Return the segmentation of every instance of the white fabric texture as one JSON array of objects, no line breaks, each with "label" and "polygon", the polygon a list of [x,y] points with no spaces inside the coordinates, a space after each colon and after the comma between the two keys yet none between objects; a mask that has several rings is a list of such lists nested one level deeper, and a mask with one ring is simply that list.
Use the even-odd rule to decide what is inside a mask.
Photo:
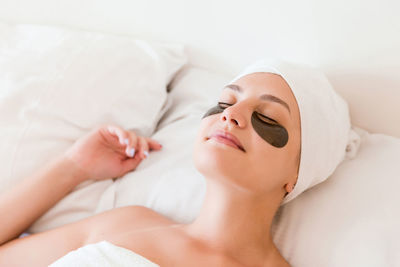
[{"label": "white fabric texture", "polygon": [[139,255],[130,250],[113,244],[107,241],[103,241],[93,244],[89,244],[70,252],[49,265],[49,267],[123,267],[158,267],[158,265]]},{"label": "white fabric texture", "polygon": [[398,162],[400,151],[400,139],[382,134],[368,132],[358,127],[353,128],[361,137],[361,142],[357,155],[353,159],[344,161],[335,171],[329,179],[305,192],[294,200],[281,207],[274,220],[272,233],[276,244],[283,256],[295,267],[319,266],[330,267],[352,267],[356,266],[371,267],[395,267],[400,266],[400,245],[398,239],[399,235],[400,215],[398,211],[400,180],[400,166]]},{"label": "white fabric texture", "polygon": [[[61,154],[80,137],[95,127],[102,124],[115,124],[144,136],[151,136],[159,120],[168,107],[166,87],[176,73],[187,61],[183,45],[179,44],[151,42],[120,36],[55,27],[25,24],[19,25],[0,24],[0,138],[1,142],[0,157],[0,191],[5,190],[41,167],[50,159]],[[82,183],[31,226],[29,232],[38,232],[92,215],[95,211],[102,194],[113,181],[106,180],[98,182],[89,181]]]},{"label": "white fabric texture", "polygon": [[264,72],[272,73],[280,75],[289,85],[295,97],[299,107],[301,124],[301,154],[298,178],[294,189],[286,196],[282,202],[282,206],[296,197],[304,191],[328,178],[333,173],[335,169],[344,159],[355,155],[358,147],[360,137],[351,128],[350,116],[348,106],[345,100],[335,92],[331,85],[323,73],[315,68],[308,66],[291,63],[277,59],[262,59],[245,68],[242,72],[231,81],[231,83],[251,73]]}]

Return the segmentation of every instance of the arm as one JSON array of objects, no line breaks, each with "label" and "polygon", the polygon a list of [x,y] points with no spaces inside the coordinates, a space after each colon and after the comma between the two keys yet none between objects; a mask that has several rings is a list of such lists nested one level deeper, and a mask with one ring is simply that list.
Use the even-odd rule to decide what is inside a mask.
[{"label": "arm", "polygon": [[0,246],[11,240],[16,238],[36,220],[62,198],[66,195],[85,178],[83,173],[70,161],[61,157],[54,160],[47,166],[43,168],[32,177],[28,177],[10,191],[0,196],[0,215],[2,213],[0,237]]},{"label": "arm", "polygon": [[[7,265],[15,260],[29,259],[35,260],[39,257],[46,257],[45,253],[50,252],[52,256],[59,257],[72,250],[83,245],[87,237],[87,228],[83,222],[71,224],[43,233],[36,234],[19,239],[15,239],[38,218],[80,183],[88,179],[100,180],[118,177],[136,168],[145,156],[144,151],[151,149],[158,149],[162,148],[157,142],[149,138],[139,137],[133,133],[125,131],[117,127],[110,127],[104,126],[96,129],[77,141],[65,154],[54,160],[31,177],[27,178],[11,190],[3,194],[0,198],[0,212],[2,218],[0,236],[0,266]],[[133,156],[129,153],[132,147],[139,151]],[[32,266],[33,261],[28,265]]]},{"label": "arm", "polygon": [[138,206],[129,206],[114,209],[97,214],[76,222],[65,225],[54,229],[14,240],[0,247],[0,266],[47,266],[55,261],[69,252],[85,245],[98,242],[102,240],[112,240],[121,236],[128,236],[135,229],[154,226],[163,225],[167,219],[159,219],[161,216],[146,208]]}]

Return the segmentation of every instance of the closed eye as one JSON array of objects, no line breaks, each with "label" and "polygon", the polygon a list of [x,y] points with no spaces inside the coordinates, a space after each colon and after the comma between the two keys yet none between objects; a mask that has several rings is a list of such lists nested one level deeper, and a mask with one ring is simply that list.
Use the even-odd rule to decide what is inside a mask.
[{"label": "closed eye", "polygon": [[262,117],[267,119],[276,123],[278,123],[278,122],[266,116],[259,113],[257,113],[258,115]]},{"label": "closed eye", "polygon": [[[219,107],[224,109],[228,107],[233,105],[234,104],[230,104],[222,102],[218,102]],[[257,112],[257,114],[263,118],[267,119],[273,122],[278,123],[277,121],[266,116]]]},{"label": "closed eye", "polygon": [[218,102],[219,107],[222,108],[227,108],[227,106],[231,106],[233,104],[230,104],[222,102]]}]

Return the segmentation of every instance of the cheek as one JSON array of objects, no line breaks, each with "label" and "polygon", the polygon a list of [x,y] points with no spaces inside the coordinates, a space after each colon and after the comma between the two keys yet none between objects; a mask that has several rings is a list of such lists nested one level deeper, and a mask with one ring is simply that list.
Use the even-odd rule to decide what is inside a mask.
[{"label": "cheek", "polygon": [[264,188],[279,189],[291,178],[297,174],[297,162],[294,160],[297,156],[295,147],[293,143],[288,142],[286,146],[282,148],[276,148],[264,142],[264,145],[261,141],[263,140],[258,140],[256,144],[256,148],[249,163],[254,171],[255,170],[257,176],[261,178],[260,184],[264,184]]},{"label": "cheek", "polygon": [[201,119],[196,138],[196,142],[204,141],[204,140],[210,133],[212,129],[212,126],[215,122],[217,116],[208,116],[210,117],[203,118]]},{"label": "cheek", "polygon": [[285,177],[288,168],[290,164],[288,160],[289,155],[288,144],[284,147],[280,148],[275,147],[268,143],[260,137],[256,133],[252,133],[252,138],[253,142],[250,146],[253,148],[248,154],[248,159],[247,163],[249,167],[247,171],[252,172],[248,174],[255,177],[256,177],[257,181],[265,188],[273,188],[277,186],[280,186],[282,178]]},{"label": "cheek", "polygon": [[199,162],[203,160],[204,155],[205,151],[204,152],[205,146],[206,138],[209,134],[211,130],[211,126],[215,120],[214,116],[209,116],[211,117],[204,118],[201,120],[195,140],[194,144],[193,153],[193,160],[196,166],[196,168]]}]

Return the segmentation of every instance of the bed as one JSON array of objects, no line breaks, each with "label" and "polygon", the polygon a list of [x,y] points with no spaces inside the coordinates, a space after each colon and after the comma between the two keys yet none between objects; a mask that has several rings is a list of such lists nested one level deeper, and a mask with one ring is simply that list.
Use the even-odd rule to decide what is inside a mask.
[{"label": "bed", "polygon": [[0,162],[0,192],[4,191],[71,145],[79,137],[100,123],[114,123],[160,141],[164,147],[162,151],[152,153],[135,171],[115,180],[82,183],[27,230],[27,234],[41,232],[112,208],[130,205],[144,205],[180,222],[189,222],[195,218],[201,206],[205,190],[203,178],[195,169],[191,159],[192,145],[201,117],[219,95],[221,88],[245,66],[260,58],[273,56],[296,62],[317,66],[323,70],[335,89],[349,103],[352,125],[359,137],[354,154],[342,163],[328,180],[310,189],[294,200],[281,207],[274,220],[273,232],[274,240],[284,257],[295,267],[400,266],[399,241],[400,213],[397,206],[400,200],[397,190],[400,186],[400,74],[400,20],[396,13],[400,6],[396,1],[339,1],[323,2],[315,0],[298,2],[272,1],[206,1],[196,2],[179,0],[163,1],[98,1],[2,0],[0,12]]}]

